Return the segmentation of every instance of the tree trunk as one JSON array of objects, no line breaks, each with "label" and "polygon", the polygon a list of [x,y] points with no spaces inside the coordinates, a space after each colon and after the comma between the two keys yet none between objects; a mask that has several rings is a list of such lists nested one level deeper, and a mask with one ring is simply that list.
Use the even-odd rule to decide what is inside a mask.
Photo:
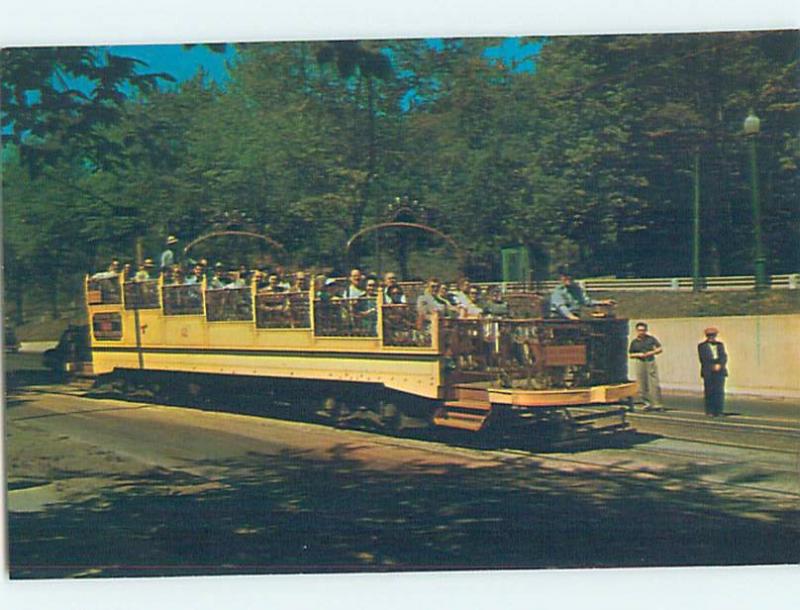
[{"label": "tree trunk", "polygon": [[353,222],[352,231],[354,233],[361,229],[363,222],[364,215],[369,205],[371,193],[372,184],[374,177],[376,161],[375,113],[375,94],[374,79],[367,75],[367,125],[368,131],[367,135],[368,139],[367,160],[367,176],[362,190],[361,199],[354,209],[352,224]]},{"label": "tree trunk", "polygon": [[13,290],[14,294],[15,307],[14,322],[16,326],[22,325],[25,320],[23,307],[24,301],[23,283],[19,281],[15,281]]},{"label": "tree trunk", "polygon": [[54,320],[59,318],[58,287],[58,274],[56,270],[54,270],[51,279],[51,283],[46,288],[48,291],[50,303],[50,310],[51,318]]}]

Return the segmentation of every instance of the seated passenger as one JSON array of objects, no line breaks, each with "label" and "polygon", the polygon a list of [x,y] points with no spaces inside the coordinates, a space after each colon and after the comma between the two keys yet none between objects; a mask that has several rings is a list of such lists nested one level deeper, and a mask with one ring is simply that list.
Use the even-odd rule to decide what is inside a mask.
[{"label": "seated passenger", "polygon": [[246,280],[241,276],[239,272],[231,272],[232,279],[233,278],[231,282],[224,286],[225,289],[242,289],[247,287]]},{"label": "seated passenger", "polygon": [[208,288],[211,290],[216,290],[224,288],[226,284],[225,280],[224,271],[222,263],[217,262],[214,268],[214,272],[212,277],[208,284]]},{"label": "seated passenger", "polygon": [[152,259],[148,258],[139,266],[139,269],[134,277],[134,281],[138,282],[147,281],[151,279],[151,274],[154,267],[154,263]]},{"label": "seated passenger", "polygon": [[461,277],[457,283],[457,289],[451,292],[452,301],[457,307],[466,308],[469,303],[469,299],[468,295],[470,288],[470,281],[465,277]]},{"label": "seated passenger", "polygon": [[194,266],[192,275],[189,276],[186,281],[186,284],[191,285],[201,285],[204,275],[204,269],[202,265],[198,263]]},{"label": "seated passenger", "polygon": [[238,278],[242,279],[247,285],[251,276],[250,272],[245,264],[240,264],[238,270]]},{"label": "seated passenger", "polygon": [[281,292],[285,292],[291,290],[291,284],[286,278],[283,266],[276,266],[272,274],[269,275],[274,274],[277,278],[277,286],[280,286]]},{"label": "seated passenger", "polygon": [[358,302],[357,314],[362,317],[366,328],[372,329],[377,321],[377,311],[378,281],[374,276],[367,279],[364,298]]},{"label": "seated passenger", "polygon": [[320,298],[321,301],[328,303],[339,299],[339,298],[336,292],[337,286],[337,281],[333,278],[329,278],[325,280],[322,294]]},{"label": "seated passenger", "polygon": [[484,306],[484,313],[489,316],[494,317],[509,317],[510,311],[508,303],[504,300],[501,288],[496,286],[491,289],[489,302]]},{"label": "seated passenger", "polygon": [[114,278],[118,276],[120,271],[120,265],[119,260],[115,258],[116,259],[112,259],[106,271],[94,273],[90,278],[94,280],[110,279]]},{"label": "seated passenger", "polygon": [[436,295],[435,298],[442,306],[442,312],[444,317],[453,318],[458,317],[458,311],[448,285],[444,282],[442,282]]},{"label": "seated passenger", "polygon": [[467,291],[460,303],[457,307],[461,318],[478,318],[483,312],[483,308],[478,304],[479,298],[479,288],[470,286],[467,281]]},{"label": "seated passenger", "polygon": [[[396,275],[394,272],[387,272],[384,277],[384,301],[388,303],[390,302],[394,304],[405,304],[407,301],[406,297],[398,283]],[[394,296],[390,296],[390,292],[392,292]]]},{"label": "seated passenger", "polygon": [[574,280],[571,273],[567,267],[559,268],[560,282],[552,292],[550,298],[550,310],[552,314],[568,319],[575,320],[579,319],[578,314],[583,306],[604,305],[614,305],[614,300],[600,300],[596,301],[590,298],[583,286]]},{"label": "seated passenger", "polygon": [[417,310],[419,318],[429,319],[434,312],[440,313],[443,309],[443,305],[435,298],[439,290],[440,284],[437,278],[430,278],[427,283],[424,293],[417,298]]},{"label": "seated passenger", "polygon": [[305,272],[301,271],[297,271],[294,275],[294,281],[291,288],[291,291],[296,292],[304,292],[308,291],[307,278]]},{"label": "seated passenger", "polygon": [[403,292],[401,286],[394,284],[386,289],[385,294],[384,300],[385,304],[396,305],[401,305],[406,304],[406,297]]},{"label": "seated passenger", "polygon": [[357,268],[353,268],[350,273],[348,285],[342,294],[343,298],[362,298],[366,293],[360,288],[362,277],[361,271]]},{"label": "seated passenger", "polygon": [[186,275],[182,267],[178,264],[173,266],[171,278],[172,277],[171,285],[187,285],[187,280]]},{"label": "seated passenger", "polygon": [[271,273],[268,277],[267,285],[263,290],[263,292],[272,293],[279,293],[286,292],[284,288],[280,283],[279,276],[275,273]]}]

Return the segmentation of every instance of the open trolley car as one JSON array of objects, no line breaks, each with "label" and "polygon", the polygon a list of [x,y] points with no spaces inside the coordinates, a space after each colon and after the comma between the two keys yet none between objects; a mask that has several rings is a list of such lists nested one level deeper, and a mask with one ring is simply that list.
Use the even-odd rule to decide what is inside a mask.
[{"label": "open trolley car", "polygon": [[389,428],[401,428],[410,422],[469,431],[508,430],[530,427],[574,433],[584,429],[616,429],[624,425],[624,404],[635,395],[635,384],[626,380],[627,321],[610,317],[571,321],[544,318],[539,295],[527,291],[506,291],[512,314],[509,318],[446,319],[435,315],[421,324],[414,303],[418,285],[404,284],[409,305],[384,304],[382,295],[352,299],[321,299],[314,290],[279,293],[260,293],[255,282],[240,288],[211,290],[205,281],[192,285],[165,285],[163,279],[125,283],[121,278],[87,279],[85,285],[94,373],[141,377],[150,375],[213,385],[241,382],[243,388],[265,387],[283,393],[310,417],[323,417],[335,423],[362,419]]}]

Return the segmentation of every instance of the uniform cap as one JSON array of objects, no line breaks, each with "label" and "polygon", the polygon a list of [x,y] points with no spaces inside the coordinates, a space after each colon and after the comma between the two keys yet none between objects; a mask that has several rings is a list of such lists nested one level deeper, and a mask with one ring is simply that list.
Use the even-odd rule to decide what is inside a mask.
[{"label": "uniform cap", "polygon": [[173,236],[175,235],[169,235],[166,242],[169,246],[170,245],[177,243],[178,241],[177,237]]},{"label": "uniform cap", "polygon": [[324,286],[330,286],[336,284],[336,279],[332,278],[328,278],[325,282]]},{"label": "uniform cap", "polygon": [[147,258],[144,262],[144,266],[148,266],[150,267],[154,266],[154,262],[151,258]]}]

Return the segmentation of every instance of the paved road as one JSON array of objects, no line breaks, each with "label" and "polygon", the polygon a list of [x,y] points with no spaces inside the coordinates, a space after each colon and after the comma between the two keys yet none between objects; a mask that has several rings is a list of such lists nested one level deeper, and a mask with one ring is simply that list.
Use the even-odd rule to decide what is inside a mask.
[{"label": "paved road", "polygon": [[509,450],[480,450],[228,413],[55,394],[52,387],[17,389],[9,397],[7,417],[11,567],[13,577],[156,575],[543,567],[575,567],[795,563],[800,557],[796,456],[642,437],[615,449],[541,455]]}]

